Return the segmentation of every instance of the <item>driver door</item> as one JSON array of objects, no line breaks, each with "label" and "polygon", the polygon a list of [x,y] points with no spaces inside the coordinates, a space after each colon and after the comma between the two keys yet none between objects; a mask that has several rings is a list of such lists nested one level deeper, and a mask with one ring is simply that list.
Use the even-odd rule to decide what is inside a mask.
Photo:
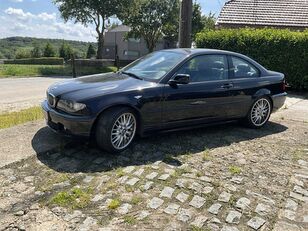
[{"label": "driver door", "polygon": [[192,123],[209,122],[215,120],[225,119],[227,116],[227,111],[229,106],[230,94],[230,90],[233,86],[232,82],[228,79],[228,66],[227,57],[224,55],[201,55],[192,58],[188,61],[177,71],[175,75],[180,74],[186,74],[190,75],[190,82],[187,84],[181,84],[173,85],[165,84],[163,92],[163,103],[162,112],[163,124],[167,127],[180,126],[187,123]]}]

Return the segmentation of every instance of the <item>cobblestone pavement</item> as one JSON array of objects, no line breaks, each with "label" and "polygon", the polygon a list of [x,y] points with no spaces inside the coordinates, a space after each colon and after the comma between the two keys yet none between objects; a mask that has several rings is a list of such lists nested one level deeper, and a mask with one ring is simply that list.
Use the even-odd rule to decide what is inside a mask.
[{"label": "cobblestone pavement", "polygon": [[[101,152],[85,143],[74,141],[63,147],[39,153],[35,156],[0,168],[0,230],[194,230],[219,230],[223,231],[252,230],[299,231],[308,230],[308,100],[298,100],[295,105],[291,105],[272,116],[271,122],[262,129],[256,130],[244,128],[237,124],[231,124],[156,136],[136,140],[132,148],[119,155],[110,155]],[[48,142],[48,139],[40,138],[39,143]],[[296,108],[297,116],[292,108]]]}]

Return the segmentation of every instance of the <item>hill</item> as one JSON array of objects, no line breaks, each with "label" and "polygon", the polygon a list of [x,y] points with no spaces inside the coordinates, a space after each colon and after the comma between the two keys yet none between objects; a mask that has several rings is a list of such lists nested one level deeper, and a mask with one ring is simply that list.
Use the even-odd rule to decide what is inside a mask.
[{"label": "hill", "polygon": [[74,50],[77,54],[77,57],[82,58],[84,58],[86,54],[89,44],[91,44],[95,46],[96,49],[96,45],[95,43],[76,41],[69,40],[53,39],[47,39],[27,37],[10,37],[8,38],[0,39],[0,59],[11,59],[15,58],[15,55],[17,51],[22,50],[32,50],[34,45],[34,44],[38,44],[42,49],[48,43],[50,43],[55,49],[58,53],[59,48],[63,42],[64,42],[70,45]]}]

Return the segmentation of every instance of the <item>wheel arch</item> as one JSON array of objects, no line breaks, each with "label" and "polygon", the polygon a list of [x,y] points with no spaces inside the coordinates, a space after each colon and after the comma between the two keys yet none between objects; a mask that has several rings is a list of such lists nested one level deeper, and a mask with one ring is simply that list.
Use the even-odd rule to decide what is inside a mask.
[{"label": "wheel arch", "polygon": [[137,129],[136,133],[139,135],[142,134],[143,130],[143,124],[141,114],[139,110],[139,109],[132,105],[127,103],[122,103],[118,104],[110,105],[101,110],[97,115],[92,125],[91,130],[90,136],[92,137],[94,136],[96,127],[98,122],[100,118],[106,111],[111,110],[115,108],[125,107],[133,110],[136,117],[137,123]]},{"label": "wheel arch", "polygon": [[266,97],[270,100],[271,106],[271,110],[273,110],[273,103],[272,94],[270,90],[265,88],[261,88],[263,89],[259,89],[252,97],[252,103],[251,107],[256,100],[257,99],[262,97]]}]

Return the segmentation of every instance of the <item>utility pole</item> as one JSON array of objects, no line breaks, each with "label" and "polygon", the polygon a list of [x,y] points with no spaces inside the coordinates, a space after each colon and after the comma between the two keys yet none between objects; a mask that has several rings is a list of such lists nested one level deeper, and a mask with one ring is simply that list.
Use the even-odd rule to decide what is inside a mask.
[{"label": "utility pole", "polygon": [[180,18],[179,33],[179,47],[182,48],[191,48],[191,43],[192,23],[192,0],[181,0]]}]

